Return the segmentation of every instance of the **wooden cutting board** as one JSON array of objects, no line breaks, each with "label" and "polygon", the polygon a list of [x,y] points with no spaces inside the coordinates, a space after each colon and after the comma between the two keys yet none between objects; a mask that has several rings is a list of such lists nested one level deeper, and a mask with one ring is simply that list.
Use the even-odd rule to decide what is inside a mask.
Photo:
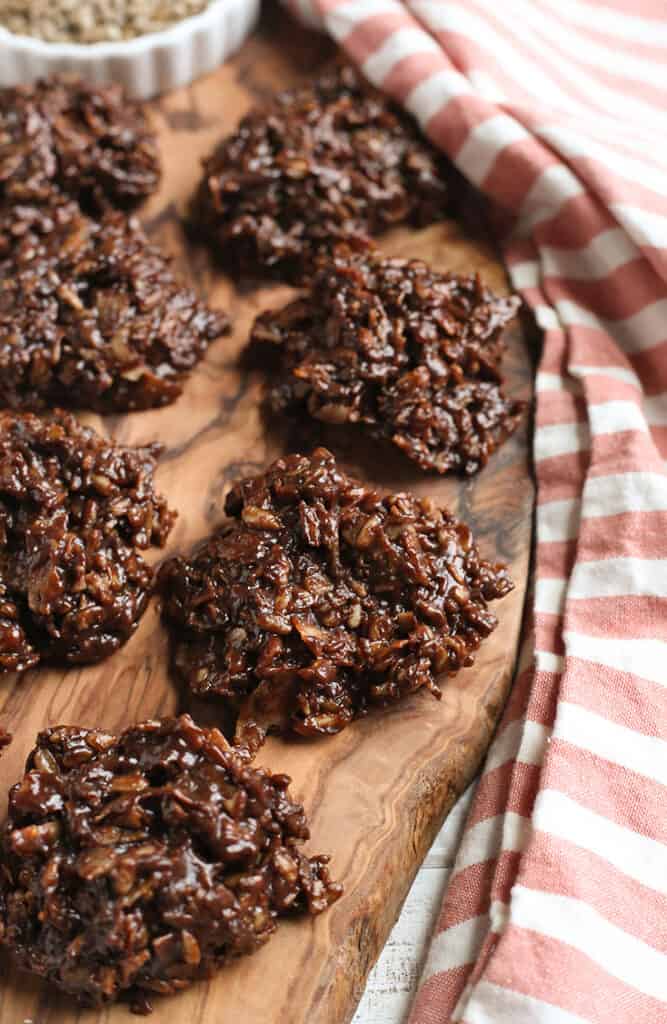
[{"label": "wooden cutting board", "polygon": [[[253,102],[272,89],[302,80],[329,57],[328,45],[273,10],[233,62],[192,87],[169,96],[153,107],[166,167],[161,191],[140,214],[151,232],[173,253],[182,271],[213,303],[229,310],[236,321],[234,335],[215,344],[175,405],[158,411],[87,420],[124,443],[142,443],[158,438],[167,448],[158,472],[158,483],[180,515],[168,551],[184,550],[220,522],[227,486],[240,475],[257,471],[288,447],[306,449],[318,440],[330,444],[350,469],[384,489],[409,488],[437,499],[473,525],[485,556],[509,562],[517,588],[497,606],[500,626],[478,655],[477,664],[447,684],[441,702],[422,692],[400,706],[368,715],[336,737],[311,742],[270,739],[257,760],[293,777],[293,791],[306,805],[312,827],[311,851],[332,853],[333,875],[345,884],[345,897],[321,917],[284,922],[267,946],[179,996],[155,1000],[154,1024],[343,1024],[351,1018],[369,970],[381,950],[417,870],[445,816],[478,767],[509,689],[516,657],[529,564],[533,495],[527,456],[528,422],[495,456],[476,479],[463,481],[425,476],[400,456],[314,427],[289,440],[280,425],[264,423],[259,410],[260,378],[236,364],[254,315],[291,294],[287,288],[237,291],[215,270],[206,251],[193,249],[182,234],[181,217],[199,174],[199,160]],[[0,763],[0,808],[39,730],[57,722],[114,729],[188,705],[169,676],[166,643],[154,602],[133,639],[110,661],[84,670],[46,670],[0,679],[0,723],[15,735],[14,743]],[[6,957],[0,962],[5,976],[0,993],[0,1024],[115,1024],[137,1019],[122,1005],[98,1013],[79,1010],[71,1001],[14,970]],[[506,289],[503,269],[486,243],[467,239],[456,224],[447,222],[419,232],[399,230],[381,244],[390,253],[423,257],[440,269],[480,270],[493,288]],[[508,389],[515,396],[530,397],[532,362],[518,326],[511,331],[507,367]],[[209,721],[215,721],[216,706],[193,709]]]}]

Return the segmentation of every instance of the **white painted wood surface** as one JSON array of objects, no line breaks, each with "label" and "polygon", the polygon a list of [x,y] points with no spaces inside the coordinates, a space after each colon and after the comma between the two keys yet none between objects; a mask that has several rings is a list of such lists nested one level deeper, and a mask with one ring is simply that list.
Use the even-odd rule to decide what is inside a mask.
[{"label": "white painted wood surface", "polygon": [[427,952],[429,940],[439,912],[448,877],[451,871],[475,785],[474,782],[453,808],[416,877],[397,922],[378,961],[369,976],[367,987],[351,1024],[405,1024]]}]

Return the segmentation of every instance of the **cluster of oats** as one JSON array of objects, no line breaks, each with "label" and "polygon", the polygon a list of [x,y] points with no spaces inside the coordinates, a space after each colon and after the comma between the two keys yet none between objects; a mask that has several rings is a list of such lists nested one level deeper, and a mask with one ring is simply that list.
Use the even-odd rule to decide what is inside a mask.
[{"label": "cluster of oats", "polygon": [[423,137],[413,119],[370,85],[349,65],[338,65],[304,87],[282,91],[248,113],[233,134],[225,138],[205,162],[201,183],[193,202],[192,217],[202,235],[206,236],[231,275],[269,276],[299,284],[309,279],[321,259],[328,260],[333,244],[378,235],[399,224],[426,225],[441,219],[452,203],[450,185],[455,174],[449,161]]},{"label": "cluster of oats", "polygon": [[321,448],[308,455],[291,455],[272,464],[264,473],[238,481],[228,494],[225,508],[229,520],[188,558],[174,558],[164,565],[161,575],[165,619],[173,632],[175,669],[196,695],[220,699],[232,710],[238,710],[240,730],[251,721],[263,728],[312,736],[337,733],[370,706],[395,702],[422,688],[440,696],[437,679],[473,664],[475,652],[498,623],[487,604],[514,589],[505,567],[482,560],[469,528],[430,501],[404,493],[384,496],[342,472],[331,452]]},{"label": "cluster of oats", "polygon": [[353,250],[338,245],[331,260],[315,274],[311,288],[281,310],[268,310],[255,321],[251,341],[275,346],[281,363],[269,391],[269,403],[276,412],[303,413],[330,424],[362,426],[370,436],[390,441],[425,471],[476,473],[519,424],[525,405],[504,396],[501,365],[505,347],[503,331],[519,310],[519,298],[494,295],[477,275],[440,274],[422,261],[387,258],[373,248]]},{"label": "cluster of oats", "polygon": [[211,0],[0,0],[0,23],[14,33],[36,37],[49,42],[69,42],[89,44],[98,42],[128,39],[162,30],[172,24],[202,12],[209,4]]},{"label": "cluster of oats", "polygon": [[235,956],[251,952],[269,939],[281,916],[298,913],[318,914],[339,898],[342,888],[330,879],[327,856],[305,856],[300,847],[310,834],[303,808],[291,799],[288,777],[253,765],[248,750],[230,746],[217,729],[201,729],[187,716],[133,725],[118,736],[65,725],[40,732],[25,774],[11,792],[7,825],[0,836],[0,942],[14,948],[19,963],[91,1006],[108,1003],[119,997],[128,999],[137,1013],[151,1012],[147,995],[178,992]]},{"label": "cluster of oats", "polygon": [[161,445],[133,448],[107,441],[63,411],[44,417],[2,411],[0,415],[0,673],[28,670],[41,662],[80,664],[94,663],[112,654],[131,637],[146,607],[153,585],[153,571],[139,552],[165,544],[176,515],[154,488],[153,476]]}]

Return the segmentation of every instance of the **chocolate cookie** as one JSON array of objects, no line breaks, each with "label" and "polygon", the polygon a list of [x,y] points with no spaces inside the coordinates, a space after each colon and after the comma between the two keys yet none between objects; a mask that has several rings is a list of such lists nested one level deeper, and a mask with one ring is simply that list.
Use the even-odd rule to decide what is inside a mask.
[{"label": "chocolate cookie", "polygon": [[338,66],[307,87],[279,93],[264,107],[251,111],[205,163],[203,179],[193,205],[193,221],[209,239],[225,268],[233,274],[269,275],[298,283],[311,273],[320,255],[328,253],[334,241],[378,233],[398,223],[425,224],[441,218],[447,210],[454,171],[446,158],[427,142],[412,119],[380,93],[369,86],[351,66]]},{"label": "chocolate cookie", "polygon": [[140,409],[168,404],[180,395],[186,375],[203,356],[210,341],[230,328],[227,316],[211,310],[173,274],[168,260],[147,240],[137,220],[111,210],[96,221],[81,213],[74,201],[40,207],[16,208],[12,219],[0,224],[0,405],[28,410],[62,406],[110,412]]},{"label": "chocolate cookie", "polygon": [[0,671],[23,671],[43,660],[74,663],[96,662],[116,651],[133,634],[152,590],[153,572],[137,550],[164,544],[175,517],[162,497],[154,493],[153,473],[161,448],[157,445],[134,449],[110,443],[62,412],[43,420],[33,414],[0,413]]},{"label": "chocolate cookie", "polygon": [[270,388],[269,401],[274,411],[306,414],[330,424],[359,424],[374,437],[390,440],[425,471],[474,473],[487,462],[489,456],[517,426],[525,405],[507,398],[502,390],[501,359],[504,351],[503,330],[516,313],[521,300],[516,297],[498,297],[488,290],[477,275],[440,274],[420,260],[388,259],[372,248],[356,251],[340,246],[330,263],[319,270],[308,293],[278,311],[267,311],[256,320],[250,341],[277,345],[278,372]]},{"label": "chocolate cookie", "polygon": [[156,140],[141,106],[131,101],[118,84],[99,86],[73,77],[55,75],[31,85],[0,89],[0,201],[27,204],[51,201],[54,192],[68,195],[83,204],[98,209],[107,206],[127,207],[145,198],[155,190],[159,181],[160,165]]},{"label": "chocolate cookie", "polygon": [[170,559],[161,572],[165,620],[173,631],[175,667],[195,694],[222,698],[226,705],[239,710],[239,721],[309,735],[336,733],[371,705],[394,702],[423,687],[439,697],[438,679],[473,664],[475,651],[498,623],[487,604],[514,588],[505,567],[481,560],[469,528],[432,502],[403,493],[383,496],[344,474],[328,451],[319,448],[311,456],[293,455],[275,462],[264,474],[237,482],[227,497],[226,510],[230,520],[189,558]]},{"label": "chocolate cookie", "polygon": [[339,897],[342,889],[330,880],[326,856],[307,857],[298,848],[309,835],[303,808],[288,796],[289,778],[251,765],[248,751],[230,746],[219,731],[198,728],[188,716],[134,725],[117,736],[65,725],[42,732],[28,760],[26,775],[11,789],[8,816],[0,848],[0,938],[13,952],[19,964],[89,1004],[103,1004],[124,996],[139,1010],[147,1011],[146,993],[174,993],[211,973],[231,957],[251,952],[270,938],[279,916],[297,912],[320,913]]}]

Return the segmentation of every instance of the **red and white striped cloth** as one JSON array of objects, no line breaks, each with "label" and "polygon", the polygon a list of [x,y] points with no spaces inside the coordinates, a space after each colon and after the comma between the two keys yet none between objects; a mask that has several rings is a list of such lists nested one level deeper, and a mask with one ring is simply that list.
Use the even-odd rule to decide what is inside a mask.
[{"label": "red and white striped cloth", "polygon": [[295,13],[330,32],[373,81],[406,106],[466,176],[513,216],[503,250],[513,283],[534,310],[545,337],[538,377],[534,448],[538,493],[534,629],[508,706],[484,768],[410,1020],[412,1024],[511,1024],[664,1024],[667,1020],[667,472],[667,4],[653,0],[409,0],[287,0]]}]

